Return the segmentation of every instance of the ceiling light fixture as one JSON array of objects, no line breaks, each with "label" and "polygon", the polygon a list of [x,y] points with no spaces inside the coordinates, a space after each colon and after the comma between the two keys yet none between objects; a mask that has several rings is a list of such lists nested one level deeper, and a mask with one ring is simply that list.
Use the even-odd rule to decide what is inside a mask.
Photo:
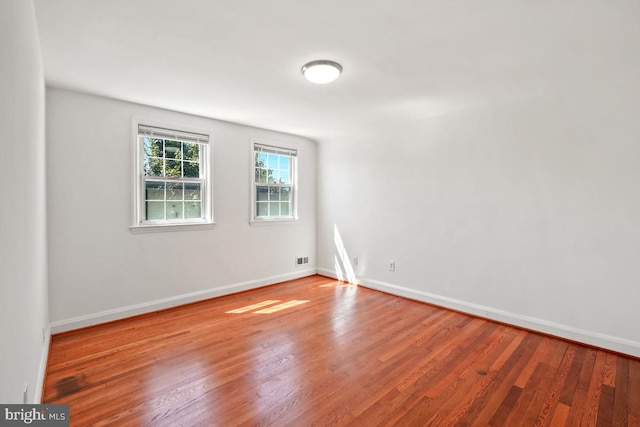
[{"label": "ceiling light fixture", "polygon": [[306,64],[302,67],[301,71],[305,78],[310,81],[317,84],[324,84],[329,83],[337,79],[340,75],[342,71],[342,66],[334,61],[326,60],[315,60]]}]

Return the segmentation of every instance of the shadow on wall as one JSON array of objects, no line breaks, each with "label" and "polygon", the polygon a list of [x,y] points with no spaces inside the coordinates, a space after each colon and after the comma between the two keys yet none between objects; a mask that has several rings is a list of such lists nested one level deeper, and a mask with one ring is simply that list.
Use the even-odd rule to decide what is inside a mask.
[{"label": "shadow on wall", "polygon": [[344,244],[336,224],[334,224],[334,243],[336,248],[335,263],[335,271],[340,281],[358,285],[353,267],[351,263],[350,258],[344,246]]}]

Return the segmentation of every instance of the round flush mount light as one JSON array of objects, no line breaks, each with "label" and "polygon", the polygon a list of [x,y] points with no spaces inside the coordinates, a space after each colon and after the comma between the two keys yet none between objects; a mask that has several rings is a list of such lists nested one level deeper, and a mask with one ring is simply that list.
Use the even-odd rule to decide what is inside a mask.
[{"label": "round flush mount light", "polygon": [[326,60],[315,60],[304,65],[301,70],[305,78],[310,81],[317,84],[324,84],[329,83],[337,79],[340,75],[342,71],[342,66],[334,61]]}]

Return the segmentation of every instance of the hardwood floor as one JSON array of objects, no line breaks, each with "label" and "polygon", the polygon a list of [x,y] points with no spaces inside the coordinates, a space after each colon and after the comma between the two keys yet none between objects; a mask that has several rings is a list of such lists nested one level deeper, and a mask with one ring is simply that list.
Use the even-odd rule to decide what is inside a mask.
[{"label": "hardwood floor", "polygon": [[164,426],[306,425],[497,426],[640,426],[640,360],[634,359],[453,312],[359,287],[349,286],[319,275],[202,302],[52,337],[44,395],[45,403],[70,403],[71,425]]}]

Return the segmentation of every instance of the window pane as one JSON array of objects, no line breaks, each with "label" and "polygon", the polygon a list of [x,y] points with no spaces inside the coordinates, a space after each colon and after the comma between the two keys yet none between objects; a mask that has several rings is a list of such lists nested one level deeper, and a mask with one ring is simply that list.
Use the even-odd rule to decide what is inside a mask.
[{"label": "window pane", "polygon": [[274,169],[278,168],[278,156],[274,154],[268,154],[268,155],[267,167],[270,169]]},{"label": "window pane", "polygon": [[167,158],[180,158],[181,142],[175,141],[165,140],[165,148],[164,150],[166,159]]},{"label": "window pane", "polygon": [[167,200],[183,200],[183,184],[181,183],[167,183],[166,186],[166,196]]},{"label": "window pane", "polygon": [[269,214],[271,216],[280,216],[280,211],[279,206],[280,208],[280,203],[278,202],[269,202],[269,207],[270,211]]},{"label": "window pane", "polygon": [[282,184],[289,184],[291,183],[290,174],[289,170],[280,170],[279,173],[279,183]]},{"label": "window pane", "polygon": [[264,153],[256,153],[256,167],[260,167],[265,168],[267,165],[267,155]]},{"label": "window pane", "polygon": [[152,141],[149,137],[141,136],[143,135],[138,135],[138,140],[142,145],[142,147],[144,151],[144,156],[146,157],[151,155],[151,149]]},{"label": "window pane", "polygon": [[255,217],[269,217],[273,218],[282,217],[291,217],[294,208],[292,190],[293,192],[293,176],[295,164],[295,158],[287,155],[259,152],[257,150],[254,154],[255,163],[254,178],[256,184],[255,199]]},{"label": "window pane", "polygon": [[279,164],[278,168],[282,170],[288,170],[290,169],[289,165],[291,160],[291,157],[287,156],[279,156]]},{"label": "window pane", "polygon": [[181,168],[181,163],[180,161],[170,160],[165,160],[165,176],[172,177],[181,177],[182,173]]},{"label": "window pane", "polygon": [[201,203],[199,202],[186,202],[185,205],[185,218],[200,218],[202,217],[201,210]]},{"label": "window pane", "polygon": [[270,187],[269,190],[269,200],[272,201],[279,201],[280,199],[280,188],[278,187]]},{"label": "window pane", "polygon": [[[179,222],[185,219],[200,219],[208,216],[204,211],[205,206],[203,202],[206,176],[202,173],[207,167],[208,158],[202,156],[205,149],[203,144],[179,141],[157,137],[149,136],[139,133],[138,138],[143,158],[139,167],[146,177],[160,178],[162,182],[154,182],[149,178],[143,178],[144,191],[141,196],[143,205],[142,221]],[[188,178],[191,182],[184,182],[183,178]]]},{"label": "window pane", "polygon": [[183,161],[184,177],[199,178],[200,176],[200,172],[199,163],[195,162],[188,161],[184,162]]},{"label": "window pane", "polygon": [[163,160],[160,158],[155,158],[151,157],[153,158],[148,158],[144,160],[144,169],[145,175],[150,176],[164,176],[163,171]]},{"label": "window pane", "polygon": [[258,201],[267,201],[268,199],[268,187],[266,186],[257,186],[256,191],[256,196]]},{"label": "window pane", "polygon": [[291,187],[282,187],[281,189],[280,187],[281,196],[281,200],[286,201],[290,201]]},{"label": "window pane", "polygon": [[165,211],[164,202],[146,202],[146,215],[145,220],[163,220],[165,219],[164,215]]},{"label": "window pane", "polygon": [[257,214],[257,216],[267,216],[268,214],[268,203],[266,202],[256,202],[257,210],[256,208]]},{"label": "window pane", "polygon": [[162,157],[163,149],[163,140],[159,139],[155,139],[147,137],[143,137],[144,139],[144,148],[145,156],[150,157]]},{"label": "window pane", "polygon": [[183,219],[183,202],[179,201],[172,201],[166,203],[166,219],[168,220]]},{"label": "window pane", "polygon": [[201,200],[201,184],[197,183],[185,183],[184,185],[185,189],[184,198],[186,200]]},{"label": "window pane", "polygon": [[257,170],[257,174],[259,175],[256,182],[260,183],[264,183],[273,182],[271,177],[272,175],[272,171],[268,169],[262,168],[261,168]]},{"label": "window pane", "polygon": [[146,182],[145,186],[146,188],[146,200],[164,200],[164,188],[165,184],[162,182]]},{"label": "window pane", "polygon": [[265,170],[266,180],[267,183],[275,183],[276,181],[274,174],[274,170],[270,168]]},{"label": "window pane", "polygon": [[183,159],[192,161],[199,162],[200,152],[200,145],[192,143],[183,143]]},{"label": "window pane", "polygon": [[281,156],[279,164],[280,172],[281,183],[285,184],[289,184],[291,181],[291,166],[292,158],[288,156]]}]

